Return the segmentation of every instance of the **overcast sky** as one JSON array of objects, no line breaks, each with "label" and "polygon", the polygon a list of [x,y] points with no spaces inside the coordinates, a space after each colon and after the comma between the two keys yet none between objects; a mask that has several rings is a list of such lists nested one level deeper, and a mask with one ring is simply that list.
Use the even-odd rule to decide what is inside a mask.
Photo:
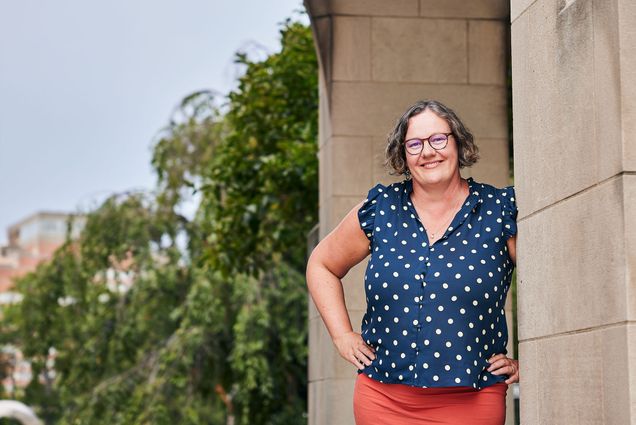
[{"label": "overcast sky", "polygon": [[74,0],[0,0],[0,245],[6,244],[6,227],[37,211],[74,211],[103,200],[109,193],[156,186],[150,165],[151,143],[158,130],[167,123],[172,110],[182,97],[196,90],[210,88],[225,94],[234,87],[238,70],[233,63],[234,52],[243,48],[258,55],[260,44],[271,53],[279,49],[279,25],[287,16],[308,22],[306,15],[299,15],[302,0],[230,0],[120,0],[98,1]]}]

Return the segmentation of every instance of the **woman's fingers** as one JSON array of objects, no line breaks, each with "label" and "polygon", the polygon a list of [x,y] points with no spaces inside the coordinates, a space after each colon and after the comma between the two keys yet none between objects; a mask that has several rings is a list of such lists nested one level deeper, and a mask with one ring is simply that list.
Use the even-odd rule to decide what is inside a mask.
[{"label": "woman's fingers", "polygon": [[501,359],[492,363],[488,369],[491,373],[495,375],[506,374],[510,375],[510,374],[514,373],[513,367],[510,365],[510,361],[507,359]]},{"label": "woman's fingers", "polygon": [[352,353],[350,356],[349,361],[353,364],[359,369],[363,369],[364,367],[364,365],[362,361],[360,360]]},{"label": "woman's fingers", "polygon": [[518,360],[511,359],[512,364],[510,366],[512,370],[510,375],[509,373],[509,378],[505,381],[508,385],[509,384],[520,381],[519,368],[519,364]]},{"label": "woman's fingers", "polygon": [[372,360],[375,358],[375,352],[373,348],[365,344],[363,344],[358,347],[358,350],[362,352],[365,356]]},{"label": "woman's fingers", "polygon": [[499,358],[495,360],[490,360],[490,366],[486,369],[489,371],[494,373],[492,374],[497,374],[498,370],[503,367],[508,365],[504,356],[503,358]]},{"label": "woman's fingers", "polygon": [[502,359],[506,359],[507,358],[504,354],[498,353],[500,354],[493,355],[488,361],[492,364],[494,361]]},{"label": "woman's fingers", "polygon": [[369,366],[375,357],[375,356],[371,350],[366,346],[360,346],[356,351],[355,356],[361,364],[362,363],[367,366]]},{"label": "woman's fingers", "polygon": [[365,343],[360,334],[355,332],[348,332],[334,339],[334,342],[342,357],[350,362],[360,369],[364,368],[365,365],[370,365],[375,358],[375,349],[371,346]]},{"label": "woman's fingers", "polygon": [[[508,385],[515,382],[519,382],[519,372],[518,361],[514,359],[510,359],[505,356],[496,356],[490,359],[491,365],[486,369],[492,373],[492,374],[497,375],[503,374],[508,375],[508,379],[505,381]],[[495,357],[497,358],[495,361]]]}]

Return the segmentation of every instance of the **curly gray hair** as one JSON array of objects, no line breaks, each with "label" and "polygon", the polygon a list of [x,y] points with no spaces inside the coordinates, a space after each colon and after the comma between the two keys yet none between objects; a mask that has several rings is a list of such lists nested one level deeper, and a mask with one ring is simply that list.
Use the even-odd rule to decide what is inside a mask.
[{"label": "curly gray hair", "polygon": [[390,168],[389,175],[397,175],[408,174],[404,145],[406,135],[408,128],[408,122],[410,118],[423,112],[429,110],[447,121],[456,140],[457,141],[459,168],[469,167],[476,163],[479,158],[478,148],[474,142],[473,136],[461,121],[453,110],[440,102],[435,100],[420,100],[408,108],[404,114],[399,118],[394,128],[389,134],[385,151],[385,157],[384,166]]}]

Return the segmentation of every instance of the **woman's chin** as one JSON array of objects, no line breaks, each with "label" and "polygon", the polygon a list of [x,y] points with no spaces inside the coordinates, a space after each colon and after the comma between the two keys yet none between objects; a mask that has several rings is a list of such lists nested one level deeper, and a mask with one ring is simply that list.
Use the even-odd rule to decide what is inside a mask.
[{"label": "woman's chin", "polygon": [[447,177],[445,175],[441,170],[433,169],[424,169],[420,171],[419,176],[421,181],[427,183],[436,183],[444,181]]}]

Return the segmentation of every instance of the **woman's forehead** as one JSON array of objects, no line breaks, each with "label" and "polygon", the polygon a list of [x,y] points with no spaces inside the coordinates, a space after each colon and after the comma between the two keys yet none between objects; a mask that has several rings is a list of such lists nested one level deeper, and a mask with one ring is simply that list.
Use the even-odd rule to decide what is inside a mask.
[{"label": "woman's forehead", "polygon": [[438,132],[450,132],[450,127],[448,122],[434,113],[428,110],[423,112],[409,118],[408,125],[407,134],[416,133],[420,136],[425,136]]}]

